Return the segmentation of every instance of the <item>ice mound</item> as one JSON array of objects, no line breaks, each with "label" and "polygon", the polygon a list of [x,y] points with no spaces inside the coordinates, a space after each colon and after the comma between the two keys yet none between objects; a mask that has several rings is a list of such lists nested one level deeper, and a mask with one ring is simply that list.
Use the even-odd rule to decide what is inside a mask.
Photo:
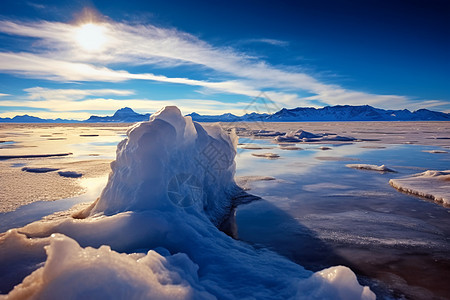
[{"label": "ice mound", "polygon": [[[368,287],[363,287],[358,284],[354,273],[349,268],[340,266],[338,267],[333,267],[317,272],[304,283],[302,284],[306,290],[308,286],[316,287],[318,285],[322,287],[318,289],[314,288],[313,289],[308,297],[312,299],[375,299],[375,296]],[[299,294],[297,299],[302,299],[304,295]]]},{"label": "ice mound", "polygon": [[390,185],[399,190],[405,192],[431,199],[435,201],[446,205],[450,205],[450,170],[441,171],[429,170],[422,173],[415,174],[409,177],[396,179],[392,179],[389,181]]},{"label": "ice mound", "polygon": [[127,133],[127,138],[117,146],[117,160],[111,164],[112,171],[107,184],[98,200],[73,218],[63,214],[59,217],[32,223],[20,229],[13,229],[0,235],[0,293],[10,292],[5,299],[48,299],[71,298],[101,299],[105,298],[126,299],[375,299],[375,295],[366,287],[362,287],[351,270],[340,265],[315,274],[269,250],[258,249],[234,239],[218,230],[219,224],[230,214],[232,207],[247,198],[234,180],[237,139],[233,132],[230,136],[218,126],[202,126],[183,116],[176,107],[167,107],[151,117],[150,121],[136,124]]},{"label": "ice mound", "polygon": [[379,165],[381,166],[376,165],[366,164],[347,164],[346,167],[356,169],[369,170],[381,172],[397,172],[392,169],[389,168],[384,165]]},{"label": "ice mound", "polygon": [[111,164],[112,171],[108,182],[99,199],[86,215],[104,214],[110,215],[126,211],[139,211],[151,209],[163,209],[191,207],[199,211],[204,211],[209,218],[215,225],[219,224],[228,213],[232,205],[231,199],[238,189],[234,181],[235,165],[234,158],[236,153],[237,137],[233,132],[230,136],[217,125],[202,126],[192,121],[191,117],[183,117],[180,111],[176,106],[167,107],[151,116],[150,121],[138,123],[127,131],[127,138],[118,144],[116,160]]}]

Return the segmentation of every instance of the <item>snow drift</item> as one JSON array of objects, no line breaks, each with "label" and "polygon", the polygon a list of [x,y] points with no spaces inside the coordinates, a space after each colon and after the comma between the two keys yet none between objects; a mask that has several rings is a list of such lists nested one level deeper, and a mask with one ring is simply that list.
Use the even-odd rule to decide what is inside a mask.
[{"label": "snow drift", "polygon": [[14,229],[0,235],[0,290],[6,299],[21,299],[76,298],[95,299],[107,297],[121,299],[242,299],[247,298],[268,299],[376,299],[370,288],[359,285],[354,273],[346,267],[338,266],[314,273],[268,250],[257,250],[247,244],[234,240],[216,228],[230,213],[232,207],[249,198],[237,185],[234,180],[237,137],[233,134],[229,135],[216,125],[204,127],[183,116],[177,107],[166,107],[145,122],[139,123],[128,130],[126,139],[117,146],[117,160],[111,164],[112,171],[107,184],[98,200],[72,217],[63,217],[32,223],[20,229]]}]

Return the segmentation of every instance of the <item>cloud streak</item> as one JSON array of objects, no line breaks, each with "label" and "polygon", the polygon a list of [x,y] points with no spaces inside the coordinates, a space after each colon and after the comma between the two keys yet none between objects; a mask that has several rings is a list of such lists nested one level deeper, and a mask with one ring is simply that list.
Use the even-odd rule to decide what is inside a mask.
[{"label": "cloud streak", "polygon": [[[186,32],[149,25],[133,25],[116,22],[102,23],[107,41],[100,54],[81,51],[74,38],[78,25],[55,22],[24,22],[0,21],[0,32],[13,35],[37,38],[33,52],[0,52],[0,72],[56,81],[103,82],[120,82],[130,80],[146,80],[202,87],[204,91],[212,93],[228,93],[254,97],[263,91],[281,106],[293,107],[298,106],[310,106],[317,101],[331,105],[345,104],[356,105],[369,104],[385,108],[406,108],[415,109],[423,106],[434,107],[447,103],[439,100],[430,100],[418,101],[399,95],[379,95],[346,89],[338,85],[321,82],[309,74],[289,70],[272,66],[263,60],[225,47],[215,47]],[[158,75],[151,72],[135,73],[126,69],[134,66],[143,66],[151,70],[153,65],[159,68],[169,68],[185,66],[201,71],[202,76],[209,78],[196,79]],[[258,41],[281,46],[280,40],[259,39]],[[314,96],[304,97],[305,92]]]},{"label": "cloud streak", "polygon": [[[91,114],[86,112],[86,106],[92,111],[105,111],[112,112],[126,106],[131,107],[140,113],[154,112],[167,105],[177,105],[185,113],[197,112],[202,114],[231,112],[240,115],[244,113],[242,108],[247,106],[246,102],[228,103],[224,103],[216,100],[200,99],[175,99],[169,100],[147,99],[122,99],[91,97],[101,95],[115,95],[122,96],[134,94],[132,91],[124,90],[101,89],[95,90],[59,89],[51,89],[39,87],[35,87],[24,90],[27,92],[26,100],[19,102],[12,100],[4,100],[0,101],[0,106],[15,108],[5,113],[0,113],[0,117],[11,117],[22,114],[30,108],[42,110],[33,112],[33,115],[44,118],[65,118],[83,120],[88,118]],[[18,107],[24,107],[20,110]]]}]

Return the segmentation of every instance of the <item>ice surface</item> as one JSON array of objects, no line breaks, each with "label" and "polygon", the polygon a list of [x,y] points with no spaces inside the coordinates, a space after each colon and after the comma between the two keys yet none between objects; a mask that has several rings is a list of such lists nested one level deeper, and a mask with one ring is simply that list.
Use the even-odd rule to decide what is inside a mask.
[{"label": "ice surface", "polygon": [[450,205],[450,170],[441,171],[429,170],[422,173],[415,174],[409,177],[395,179],[391,179],[389,182],[393,187],[401,191],[413,194],[434,200],[435,201],[446,205]]},{"label": "ice surface", "polygon": [[445,249],[448,248],[444,233],[436,227],[416,218],[379,212],[373,212],[358,210],[324,214],[309,214],[298,218],[299,222],[313,231],[323,240],[332,241],[357,245],[364,245],[372,247],[407,247],[421,249],[428,249],[432,247]]},{"label": "ice surface", "polygon": [[138,123],[127,132],[127,138],[118,145],[116,161],[111,164],[112,172],[100,198],[88,208],[76,214],[76,218],[64,216],[33,223],[0,235],[1,290],[3,294],[16,285],[5,299],[92,298],[151,299],[200,299],[204,298],[237,299],[251,298],[264,299],[375,299],[375,295],[366,287],[362,287],[351,270],[342,265],[314,273],[268,250],[257,250],[246,244],[231,238],[216,228],[229,214],[243,192],[234,181],[236,145],[237,140],[234,134],[229,135],[217,126],[202,126],[183,116],[176,107],[167,107],[152,116],[149,122]]},{"label": "ice surface", "polygon": [[384,165],[379,165],[381,166],[376,165],[366,164],[347,164],[346,167],[357,169],[368,170],[383,172],[395,172],[395,171],[389,168]]}]

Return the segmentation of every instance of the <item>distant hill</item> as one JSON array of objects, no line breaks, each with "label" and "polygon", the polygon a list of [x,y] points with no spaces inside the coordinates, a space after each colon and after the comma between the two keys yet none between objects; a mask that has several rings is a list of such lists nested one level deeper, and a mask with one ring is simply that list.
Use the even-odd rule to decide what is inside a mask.
[{"label": "distant hill", "polygon": [[19,115],[12,118],[0,118],[0,123],[77,123],[80,121],[72,120],[68,120],[57,118],[59,119],[43,119],[38,117],[30,116],[26,114],[24,115]]},{"label": "distant hill", "polygon": [[265,121],[281,121],[285,122],[294,121],[450,121],[450,114],[422,109],[412,112],[406,109],[402,110],[387,110],[375,108],[369,105],[359,106],[353,106],[347,105],[343,106],[337,105],[339,106],[328,106],[320,109],[312,108],[300,108],[288,109],[284,108],[277,112],[267,117]]},{"label": "distant hill", "polygon": [[134,112],[131,108],[127,107],[125,107],[116,111],[113,116],[107,116],[103,117],[97,116],[92,116],[88,119],[83,122],[87,122],[94,123],[99,122],[112,122],[131,123],[143,121],[148,121],[150,116],[150,114],[141,114]]},{"label": "distant hill", "polygon": [[[253,122],[257,121],[272,122],[290,122],[313,121],[450,121],[450,114],[422,109],[412,112],[406,109],[402,110],[386,110],[377,108],[367,105],[361,106],[339,105],[337,106],[329,106],[317,109],[309,107],[300,107],[292,109],[288,109],[284,108],[279,111],[272,114],[262,113],[264,114],[254,113],[246,114],[242,116],[237,116],[231,113],[227,113],[220,115],[201,115],[195,112],[188,114],[194,121],[201,122]],[[0,122],[25,123],[76,123],[81,122],[92,123],[109,122],[132,123],[149,120],[150,114],[141,114],[137,113],[130,108],[126,107],[118,110],[111,116],[92,116],[88,119],[84,121],[79,121],[60,119],[43,119],[27,115],[19,116],[12,118],[0,118]]]},{"label": "distant hill", "polygon": [[255,121],[276,122],[290,122],[313,121],[450,121],[450,114],[422,109],[412,112],[406,109],[402,110],[389,110],[379,109],[368,105],[360,106],[339,106],[329,106],[322,108],[300,107],[292,109],[288,109],[284,108],[273,114],[261,114],[253,113],[244,115],[239,117],[231,114],[227,114],[215,116],[204,116],[194,113],[190,114],[194,121],[205,122]]}]

